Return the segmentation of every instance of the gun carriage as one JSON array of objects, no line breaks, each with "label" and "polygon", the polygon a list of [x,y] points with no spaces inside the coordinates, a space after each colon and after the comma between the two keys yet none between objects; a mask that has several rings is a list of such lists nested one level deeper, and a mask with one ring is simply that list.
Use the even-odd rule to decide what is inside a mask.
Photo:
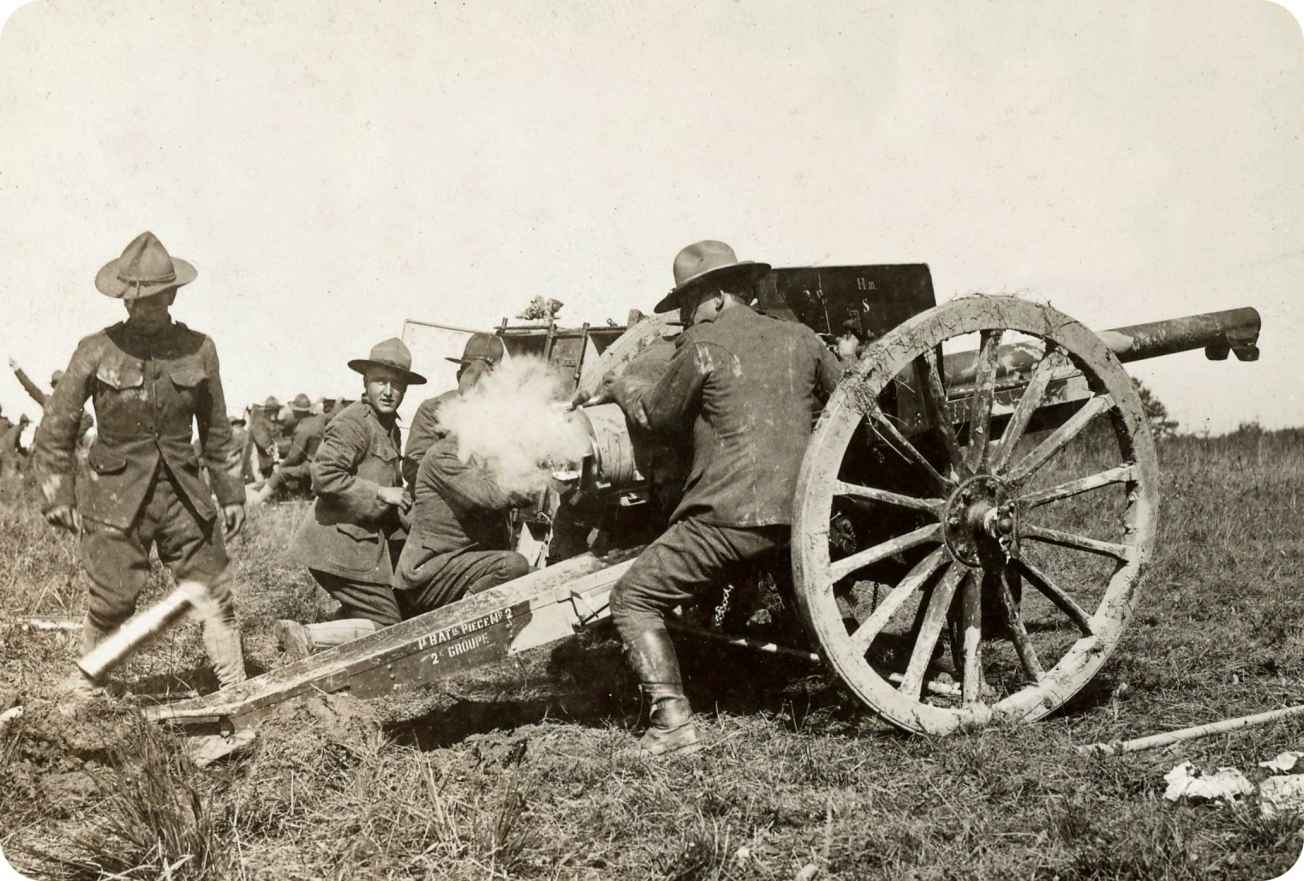
[{"label": "gun carriage", "polygon": [[[1200,348],[1212,359],[1256,360],[1260,317],[1248,307],[1096,332],[1049,306],[1004,296],[968,296],[937,305],[926,265],[776,269],[757,286],[757,306],[777,319],[803,321],[846,355],[847,370],[813,428],[797,486],[791,535],[791,602],[810,644],[781,646],[751,634],[684,625],[685,631],[827,665],[856,697],[887,721],[909,731],[935,735],[1001,720],[1033,721],[1063,705],[1094,676],[1118,644],[1139,597],[1156,539],[1159,496],[1157,451],[1141,398],[1121,363]],[[249,729],[279,701],[313,689],[372,697],[434,684],[451,675],[565,638],[605,620],[608,592],[641,549],[631,535],[653,536],[666,507],[657,503],[658,481],[674,483],[674,469],[658,469],[658,447],[609,404],[577,410],[593,436],[592,454],[569,474],[584,543],[564,550],[551,505],[522,518],[522,530],[553,544],[549,565],[514,581],[205,697],[152,708],[149,714],[195,735]],[[609,377],[663,359],[679,328],[664,315],[617,328],[499,327],[509,355],[536,354],[561,367],[570,386],[591,394]]]}]

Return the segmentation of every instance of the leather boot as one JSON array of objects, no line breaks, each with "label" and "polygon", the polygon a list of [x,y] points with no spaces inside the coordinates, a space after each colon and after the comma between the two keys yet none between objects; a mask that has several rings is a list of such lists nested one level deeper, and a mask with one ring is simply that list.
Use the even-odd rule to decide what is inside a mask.
[{"label": "leather boot", "polygon": [[288,661],[295,662],[308,656],[314,652],[316,647],[304,624],[292,620],[282,619],[275,622],[273,630],[276,637],[278,647],[284,652]]},{"label": "leather boot", "polygon": [[[78,668],[57,685],[57,691],[73,701],[82,700],[105,693],[104,681],[93,678]],[[109,632],[98,627],[86,616],[83,621],[80,645],[80,657],[84,657],[108,636]]]},{"label": "leather boot", "polygon": [[640,682],[639,688],[649,707],[649,725],[639,741],[639,754],[652,758],[673,753],[685,755],[698,752],[701,748],[693,721],[691,707],[684,693],[681,675],[673,644],[666,629],[654,629],[641,632],[627,647],[629,663]]}]

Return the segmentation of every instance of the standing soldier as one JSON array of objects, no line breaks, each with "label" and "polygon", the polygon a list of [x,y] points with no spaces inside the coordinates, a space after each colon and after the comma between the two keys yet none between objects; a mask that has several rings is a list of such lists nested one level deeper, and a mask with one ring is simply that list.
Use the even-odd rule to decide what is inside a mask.
[{"label": "standing soldier", "polygon": [[[19,365],[14,358],[10,356],[9,364],[20,384],[36,404],[44,410],[50,397],[63,377],[64,371],[57,369],[53,371],[50,380],[52,392],[48,395],[33,381]],[[93,424],[91,417],[83,411],[79,428],[79,440],[85,439]]]},{"label": "standing soldier", "polygon": [[[38,406],[44,408],[49,397],[26,373],[13,357],[9,357],[9,364],[20,384]],[[63,371],[56,369],[52,374],[50,380],[52,391],[56,388],[63,375]]]},{"label": "standing soldier", "polygon": [[404,531],[402,522],[412,502],[403,486],[397,413],[408,385],[426,383],[425,377],[411,371],[411,353],[402,341],[393,337],[374,346],[368,358],[350,360],[347,365],[364,376],[364,400],[346,407],[329,425],[309,469],[317,499],[301,523],[294,540],[294,554],[324,590],[341,603],[341,619],[305,625],[289,620],[277,621],[278,640],[291,658],[301,657],[319,648],[341,644],[402,620],[392,584],[395,558],[401,550]]},{"label": "standing soldier", "polygon": [[250,407],[250,419],[248,435],[248,442],[253,450],[245,458],[249,460],[256,460],[252,467],[251,479],[259,484],[272,473],[274,466],[279,459],[279,451],[276,443],[279,432],[278,426],[280,403],[274,396],[269,396],[262,406],[254,405]]},{"label": "standing soldier", "polygon": [[[227,468],[233,452],[215,346],[210,338],[172,320],[169,310],[178,288],[193,281],[197,273],[189,262],[171,257],[153,233],[144,232],[96,274],[96,287],[105,295],[123,300],[129,318],[81,340],[51,398],[35,439],[34,466],[47,503],[46,518],[55,525],[81,534],[81,561],[92,581],[81,645],[84,654],[132,614],[149,573],[149,553],[152,546],[178,579],[205,583],[213,606],[204,623],[204,645],[222,687],[245,680],[245,671],[223,544],[244,526],[244,489]],[[77,487],[74,455],[82,408],[90,398],[101,430],[89,452],[87,480]],[[219,519],[190,440],[195,425],[221,512]],[[97,684],[79,671],[67,683],[76,691],[89,692]]]},{"label": "standing soldier", "polygon": [[711,585],[726,581],[748,563],[782,548],[787,539],[796,479],[817,407],[835,388],[840,372],[836,359],[808,327],[759,315],[749,307],[754,283],[769,270],[768,264],[738,261],[729,245],[707,240],[684,248],[674,260],[675,287],[655,308],[658,313],[678,308],[686,329],[663,376],[652,388],[621,377],[607,389],[632,421],[658,432],[691,430],[692,459],[684,490],[667,531],[647,547],[611,591],[611,614],[650,709],[650,721],[639,747],[650,755],[697,750],[697,736],[674,648],[666,630],[666,616],[675,606],[696,602]]}]

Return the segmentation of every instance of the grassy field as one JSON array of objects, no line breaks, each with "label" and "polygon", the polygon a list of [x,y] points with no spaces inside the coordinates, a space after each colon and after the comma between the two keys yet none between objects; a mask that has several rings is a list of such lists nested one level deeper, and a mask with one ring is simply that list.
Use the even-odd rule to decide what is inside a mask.
[{"label": "grassy field", "polygon": [[[74,638],[24,628],[28,617],[78,618],[85,602],[72,539],[51,533],[20,486],[5,487],[0,509],[0,704],[24,703],[27,713],[0,736],[0,846],[18,867],[40,878],[553,878],[778,879],[807,878],[1270,879],[1284,872],[1301,852],[1299,819],[1262,820],[1253,796],[1233,805],[1168,804],[1162,774],[1185,759],[1208,769],[1229,764],[1258,779],[1257,762],[1300,745],[1304,721],[1286,722],[1154,751],[1111,757],[1078,755],[1073,745],[1134,736],[1298,703],[1304,678],[1304,532],[1298,502],[1304,487],[1304,433],[1245,430],[1223,438],[1174,438],[1161,448],[1164,476],[1159,550],[1132,623],[1113,658],[1085,692],[1043,722],[935,740],[895,733],[853,703],[838,683],[811,669],[737,653],[685,652],[710,748],[698,758],[649,763],[622,753],[639,709],[614,644],[600,635],[565,647],[517,674],[396,707],[373,708],[346,700],[311,701],[289,709],[264,730],[251,753],[199,770],[188,762],[174,740],[139,720],[129,699],[94,705],[75,721],[62,718],[48,700],[50,685],[71,668]],[[250,672],[278,663],[269,625],[276,617],[321,615],[330,605],[305,574],[285,564],[284,546],[302,507],[286,505],[255,512],[234,554]],[[155,699],[214,687],[204,668],[196,624],[179,626],[115,674],[121,688]],[[558,675],[545,683],[532,673],[546,666]]]}]

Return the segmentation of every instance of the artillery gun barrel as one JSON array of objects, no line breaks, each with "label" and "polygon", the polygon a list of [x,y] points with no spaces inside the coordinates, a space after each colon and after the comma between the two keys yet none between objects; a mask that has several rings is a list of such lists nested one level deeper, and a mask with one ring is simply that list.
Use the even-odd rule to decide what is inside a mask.
[{"label": "artillery gun barrel", "polygon": [[1100,332],[1099,336],[1122,362],[1135,361],[1203,348],[1210,359],[1223,360],[1233,351],[1241,361],[1258,360],[1257,342],[1261,327],[1261,315],[1252,307],[1239,308],[1111,329]]},{"label": "artillery gun barrel", "polygon": [[[1210,360],[1225,360],[1231,351],[1242,361],[1256,361],[1259,354],[1257,343],[1262,319],[1254,308],[1244,307],[1098,331],[1098,336],[1122,362],[1131,362],[1203,348]],[[1006,383],[1026,380],[1028,370],[1042,357],[1039,347],[1020,342],[1001,346],[998,350],[998,382]],[[945,354],[944,361],[947,382],[953,393],[964,394],[974,380],[977,353],[974,349]]]}]

